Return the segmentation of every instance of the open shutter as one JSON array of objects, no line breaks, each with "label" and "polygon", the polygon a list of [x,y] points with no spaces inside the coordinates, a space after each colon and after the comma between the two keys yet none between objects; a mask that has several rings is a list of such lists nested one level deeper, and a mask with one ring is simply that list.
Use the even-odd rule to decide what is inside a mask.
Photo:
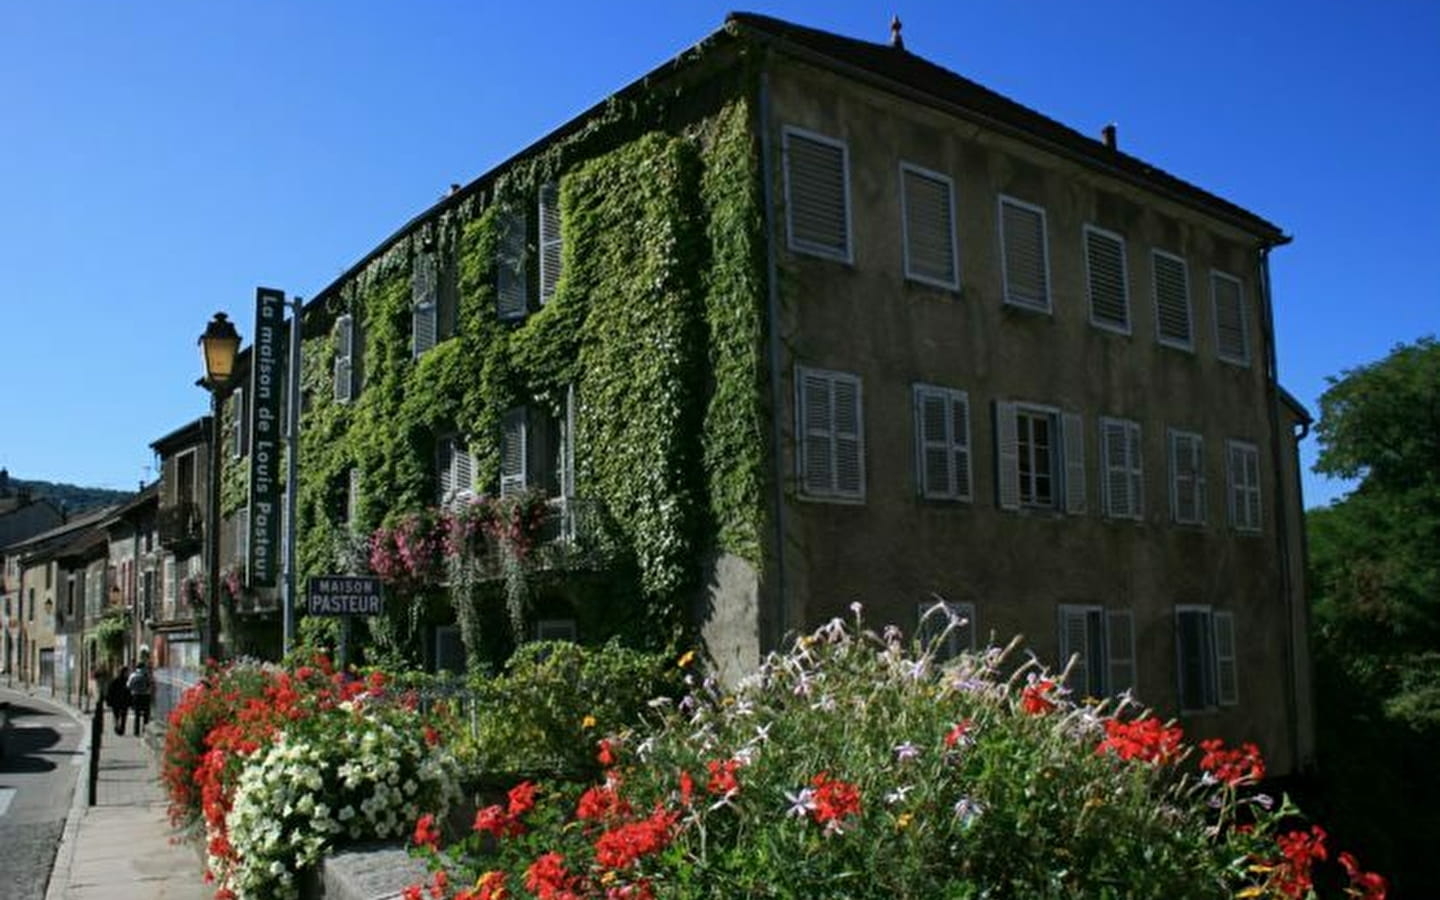
[{"label": "open shutter", "polygon": [[954,460],[954,495],[956,499],[967,500],[972,499],[972,489],[969,436],[970,432],[968,395],[964,392],[950,391],[949,399],[951,436]]},{"label": "open shutter", "polygon": [[1049,312],[1048,271],[1044,212],[1039,208],[1003,197],[1000,202],[1001,214],[1001,234],[1005,295],[1006,302]]},{"label": "open shutter", "polygon": [[833,417],[831,407],[830,381],[822,374],[802,369],[799,374],[800,425],[802,449],[800,462],[803,489],[810,494],[827,494],[834,487],[833,451]]},{"label": "open shutter", "polygon": [[346,314],[337,318],[335,336],[334,382],[334,397],[337,402],[344,403],[351,401],[353,389],[353,367],[352,362],[354,338],[353,319],[351,315]]},{"label": "open shutter", "polygon": [[1104,496],[1103,510],[1106,515],[1112,517],[1130,516],[1129,501],[1129,471],[1126,455],[1126,432],[1125,423],[1111,419],[1102,419],[1100,424],[1103,476],[1102,488]]},{"label": "open shutter", "polygon": [[836,375],[833,381],[835,460],[835,493],[849,497],[864,497],[864,454],[861,386],[859,380],[851,377]]},{"label": "open shutter", "polygon": [[1214,612],[1213,617],[1217,698],[1219,705],[1236,705],[1238,701],[1238,669],[1235,648],[1234,619],[1233,612]]},{"label": "open shutter", "polygon": [[247,422],[246,393],[244,387],[236,387],[232,395],[232,420],[231,424],[232,456],[237,458],[245,456],[248,452],[247,439]]},{"label": "open shutter", "polygon": [[561,274],[562,244],[558,191],[556,184],[548,182],[539,189],[540,295],[539,301],[542,306],[553,297]]},{"label": "open shutter", "polygon": [[1261,509],[1261,493],[1259,471],[1259,457],[1258,450],[1254,447],[1247,447],[1244,455],[1247,490],[1246,494],[1247,512],[1247,526],[1254,530],[1258,530],[1262,528]]},{"label": "open shutter", "polygon": [[839,141],[788,129],[784,132],[785,177],[790,247],[796,250],[850,261],[848,206],[848,166],[846,146]]},{"label": "open shutter", "polygon": [[505,413],[502,424],[500,493],[502,497],[520,494],[525,490],[527,483],[527,465],[528,449],[527,444],[526,407],[517,407]]},{"label": "open shutter", "polygon": [[417,357],[435,346],[437,339],[438,314],[437,309],[438,280],[435,255],[430,252],[421,252],[415,258],[412,276],[412,343],[413,355]]},{"label": "open shutter", "polygon": [[437,448],[437,459],[436,464],[439,501],[442,505],[448,502],[453,495],[455,489],[454,474],[454,464],[455,442],[453,438],[445,438],[440,441]]},{"label": "open shutter", "polygon": [[995,401],[995,412],[996,455],[997,463],[997,503],[1001,509],[1016,510],[1020,509],[1019,460],[1015,403]]},{"label": "open shutter", "polygon": [[525,256],[527,222],[523,212],[512,211],[502,214],[499,223],[500,235],[497,245],[496,272],[497,282],[497,313],[500,318],[516,318],[525,316],[528,308]]},{"label": "open shutter", "polygon": [[1086,512],[1085,460],[1084,455],[1083,422],[1081,415],[1070,413],[1062,414],[1063,450],[1065,470],[1065,508],[1068,513],[1079,515]]},{"label": "open shutter", "polygon": [[1218,356],[1222,359],[1241,364],[1249,364],[1248,340],[1241,287],[1239,280],[1215,271],[1211,276],[1211,284],[1214,307],[1217,348]]},{"label": "open shutter", "polygon": [[1239,446],[1232,442],[1228,444],[1227,463],[1227,506],[1228,520],[1232,527],[1243,527],[1243,519],[1245,503],[1243,485],[1244,469],[1243,452]]},{"label": "open shutter", "polygon": [[905,232],[904,238],[905,268],[908,277],[950,288],[958,286],[954,231],[951,182],[945,177],[902,165],[902,198]]},{"label": "open shutter", "polygon": [[914,390],[920,492],[925,498],[938,499],[950,498],[954,496],[949,420],[949,398],[945,392],[918,384]]},{"label": "open shutter", "polygon": [[[1087,608],[1062,605],[1059,609],[1059,625],[1060,651],[1058,663],[1062,670],[1067,666],[1071,666],[1067,685],[1078,698],[1092,694],[1088,668],[1090,653],[1087,638]],[[1072,655],[1076,659],[1071,667]]]},{"label": "open shutter", "polygon": [[1134,645],[1133,613],[1129,610],[1113,610],[1106,613],[1107,631],[1108,677],[1107,692],[1114,697],[1126,691],[1133,691],[1135,686],[1136,668]]},{"label": "open shutter", "polygon": [[1160,342],[1189,349],[1192,345],[1190,308],[1189,304],[1187,267],[1183,260],[1155,250],[1152,255],[1157,321],[1157,335]]},{"label": "open shutter", "polygon": [[457,438],[454,456],[453,475],[453,486],[454,496],[460,498],[467,497],[473,494],[474,486],[474,463],[473,458],[467,447]]},{"label": "open shutter", "polygon": [[1128,298],[1123,239],[1114,234],[1087,227],[1084,231],[1087,271],[1092,323],[1107,328],[1129,333]]}]

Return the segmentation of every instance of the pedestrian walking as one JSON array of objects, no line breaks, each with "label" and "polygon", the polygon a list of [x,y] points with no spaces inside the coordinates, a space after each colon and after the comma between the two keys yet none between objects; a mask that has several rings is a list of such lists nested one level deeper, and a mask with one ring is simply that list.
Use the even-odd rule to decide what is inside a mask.
[{"label": "pedestrian walking", "polygon": [[139,736],[143,727],[149,723],[151,702],[153,690],[153,681],[147,661],[142,658],[128,677],[126,684],[129,693],[130,703],[134,710],[135,735]]},{"label": "pedestrian walking", "polygon": [[128,687],[129,667],[122,666],[108,685],[106,693],[106,702],[111,708],[114,718],[114,730],[117,735],[124,735],[128,711],[131,704],[131,697]]}]

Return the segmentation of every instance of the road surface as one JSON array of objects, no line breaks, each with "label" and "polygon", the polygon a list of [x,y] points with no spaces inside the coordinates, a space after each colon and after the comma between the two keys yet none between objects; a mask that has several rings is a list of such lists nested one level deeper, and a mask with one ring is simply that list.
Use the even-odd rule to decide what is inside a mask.
[{"label": "road surface", "polygon": [[24,693],[0,688],[0,702],[9,702],[9,728],[1,739],[4,743],[0,764],[0,900],[40,900],[44,893],[84,759],[78,749],[82,736],[82,725],[59,705]]}]

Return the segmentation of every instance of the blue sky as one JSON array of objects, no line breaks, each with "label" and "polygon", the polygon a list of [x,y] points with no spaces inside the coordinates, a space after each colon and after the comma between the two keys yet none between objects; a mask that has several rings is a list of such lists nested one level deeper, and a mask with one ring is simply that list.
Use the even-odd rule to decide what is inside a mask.
[{"label": "blue sky", "polygon": [[[152,475],[149,442],[207,411],[196,338],[213,312],[226,310],[249,338],[257,284],[310,297],[455,182],[466,182],[720,26],[729,7],[701,0],[637,3],[522,3],[350,0],[155,0],[128,4],[51,0],[6,4],[0,18],[0,461],[15,477],[129,489]],[[1440,2],[1277,1],[1163,5],[1152,2],[774,2],[747,8],[866,40],[885,41],[891,12],[902,15],[908,48],[1085,132],[1116,121],[1122,148],[1279,223],[1296,240],[1272,259],[1282,383],[1314,410],[1327,375],[1380,358],[1394,346],[1440,330],[1440,279],[1432,263],[1440,246]],[[1347,487],[1306,472],[1307,505],[1323,504]]]}]

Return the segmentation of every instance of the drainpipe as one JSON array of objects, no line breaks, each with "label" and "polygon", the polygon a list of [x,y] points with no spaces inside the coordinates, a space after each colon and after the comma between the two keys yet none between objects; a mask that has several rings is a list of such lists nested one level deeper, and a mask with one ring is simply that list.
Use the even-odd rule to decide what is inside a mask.
[{"label": "drainpipe", "polygon": [[783,468],[782,411],[784,407],[783,376],[781,366],[778,265],[775,241],[776,228],[768,69],[770,52],[767,48],[760,75],[758,110],[764,219],[766,232],[767,326],[767,347],[771,402],[771,446],[773,489],[772,516],[774,523],[774,562],[777,603],[777,620],[774,631],[772,648],[780,648],[787,632],[789,620],[786,571],[785,490]]}]

